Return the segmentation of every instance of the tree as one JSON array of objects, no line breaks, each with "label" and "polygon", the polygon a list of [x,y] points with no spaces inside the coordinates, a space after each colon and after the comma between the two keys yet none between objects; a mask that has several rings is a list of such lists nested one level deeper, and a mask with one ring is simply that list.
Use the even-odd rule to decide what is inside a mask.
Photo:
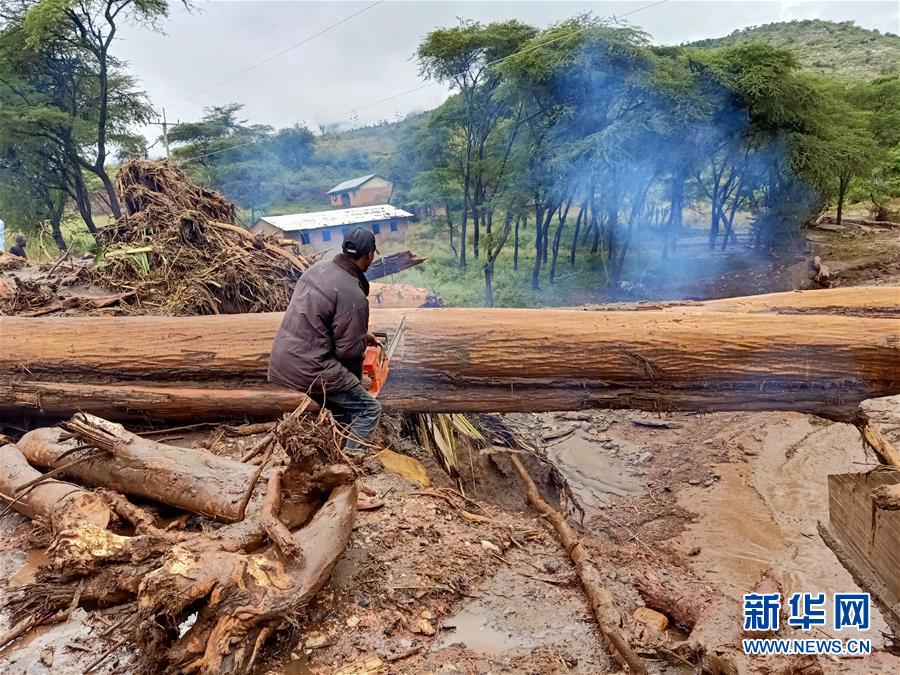
[{"label": "tree", "polygon": [[461,162],[462,168],[463,205],[460,252],[460,266],[466,268],[467,227],[470,214],[474,225],[473,253],[478,258],[481,220],[488,221],[484,210],[487,187],[484,174],[487,142],[498,122],[506,112],[506,103],[498,91],[502,79],[494,63],[515,53],[519,47],[536,34],[536,29],[514,20],[501,23],[492,23],[485,26],[477,22],[461,21],[458,27],[437,30],[428,34],[417,50],[420,73],[426,77],[449,85],[460,93],[459,109],[461,113],[458,118],[463,142]]},{"label": "tree", "polygon": [[270,143],[270,147],[278,158],[282,165],[292,170],[298,170],[306,166],[312,158],[314,153],[315,138],[312,132],[305,126],[294,124],[293,126],[281,129],[275,134]]},{"label": "tree", "polygon": [[[122,212],[105,164],[110,152],[132,152],[136,138],[128,131],[133,124],[146,121],[153,112],[144,95],[109,51],[118,20],[154,21],[165,6],[160,2],[78,3],[61,0],[0,0],[0,13],[5,21],[0,36],[0,113],[4,116],[7,133],[22,140],[22,148],[42,149],[40,154],[24,162],[45,161],[48,151],[55,160],[54,171],[91,232],[97,232],[92,213],[92,194],[85,172],[98,177],[114,216]],[[28,139],[42,139],[39,144]]]},{"label": "tree", "polygon": [[288,132],[279,136],[271,127],[264,125],[250,125],[237,117],[243,106],[235,102],[225,105],[208,108],[200,122],[178,124],[169,131],[169,142],[174,147],[173,155],[192,176],[220,190],[250,212],[250,223],[255,222],[257,212],[273,204],[280,194],[285,167],[279,159],[286,156],[291,163],[301,161],[303,127],[295,127],[282,130]]},{"label": "tree", "polygon": [[58,106],[93,131],[90,135],[69,146],[68,151],[81,167],[95,174],[102,181],[113,217],[119,218],[122,214],[115,188],[106,167],[112,135],[127,130],[119,127],[123,123],[146,122],[152,112],[142,93],[134,89],[132,80],[121,73],[121,64],[110,52],[121,22],[126,21],[153,26],[168,13],[168,0],[28,0],[20,3],[13,0],[7,6],[15,4],[20,7],[19,17],[29,51],[53,54],[65,53],[74,55],[83,65],[83,72],[89,76],[80,81],[73,78],[68,84],[79,89],[78,96]]}]

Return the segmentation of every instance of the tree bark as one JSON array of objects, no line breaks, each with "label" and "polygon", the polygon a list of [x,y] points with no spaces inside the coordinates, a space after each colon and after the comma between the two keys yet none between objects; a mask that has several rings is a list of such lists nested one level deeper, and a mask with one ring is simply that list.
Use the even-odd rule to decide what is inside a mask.
[{"label": "tree bark", "polygon": [[54,534],[81,523],[88,523],[105,529],[111,520],[111,512],[102,499],[95,494],[76,485],[50,478],[37,482],[44,476],[31,466],[17,445],[8,444],[0,448],[0,494],[13,509],[31,519],[47,522]]},{"label": "tree bark", "polygon": [[551,284],[555,283],[556,270],[559,250],[561,242],[561,236],[571,204],[571,197],[566,203],[565,207],[560,213],[558,217],[558,223],[554,238],[553,245],[551,266],[549,275],[549,279]]},{"label": "tree bark", "polygon": [[836,224],[840,225],[842,222],[843,207],[845,200],[847,188],[850,181],[851,175],[842,172],[839,178],[839,186],[836,219]]},{"label": "tree bark", "polygon": [[513,263],[513,271],[518,271],[519,263],[519,236],[520,226],[522,218],[527,216],[520,215],[516,219],[514,229],[514,240]]},{"label": "tree bark", "polygon": [[[681,410],[800,410],[838,417],[852,413],[861,400],[900,392],[896,317],[845,316],[839,298],[856,296],[856,312],[864,313],[868,303],[888,304],[892,289],[810,291],[637,311],[427,309],[373,310],[372,330],[392,331],[405,314],[406,332],[381,400],[388,406],[414,411],[477,411],[558,410],[594,407]],[[5,349],[0,354],[0,368],[10,375],[0,382],[0,413],[43,413],[64,416],[80,410],[114,412],[117,417],[209,418],[267,416],[294,408],[304,396],[266,384],[266,360],[282,315],[276,313],[201,317],[92,317],[39,319],[0,317]],[[880,309],[897,312],[898,298]]]},{"label": "tree bark", "polygon": [[[224,522],[234,522],[241,519],[240,507],[257,467],[221,457],[207,451],[181,448],[151,441],[135,435],[118,425],[105,422],[105,428],[110,434],[112,452],[93,456],[67,469],[65,475],[86,483],[105,487],[121,493],[153,500]],[[65,440],[65,431],[56,427],[36,429],[25,434],[16,445],[31,464],[54,470],[69,461],[66,454],[83,443],[82,439],[72,438]]]}]

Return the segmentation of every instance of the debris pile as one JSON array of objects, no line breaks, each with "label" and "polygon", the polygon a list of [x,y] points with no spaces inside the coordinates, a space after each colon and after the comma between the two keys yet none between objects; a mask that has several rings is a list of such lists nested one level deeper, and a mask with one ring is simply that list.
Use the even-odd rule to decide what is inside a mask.
[{"label": "debris pile", "polygon": [[[170,162],[138,159],[127,163],[117,173],[117,188],[127,214],[97,234],[97,256],[87,260],[73,260],[66,254],[53,263],[37,266],[8,253],[0,257],[0,314],[28,316],[55,314],[126,314],[183,316],[283,311],[287,306],[298,277],[315,261],[300,250],[299,242],[256,233],[234,224],[236,208],[219,193],[192,183],[183,171]],[[441,306],[442,300],[424,289],[382,284],[373,288],[374,302],[388,307]],[[368,275],[370,280],[386,277],[426,261],[406,250],[376,260]]]},{"label": "debris pile", "polygon": [[127,212],[115,225],[102,231],[99,240],[101,251],[93,268],[98,284],[118,292],[134,291],[135,295],[129,306],[131,312],[144,314],[187,315],[276,311],[286,309],[296,279],[311,262],[296,249],[288,250],[261,235],[255,236],[234,225],[235,207],[216,192],[191,183],[183,171],[167,161],[133,160],[121,168],[117,176],[117,188]]},{"label": "debris pile", "polygon": [[[307,414],[307,403],[288,415],[265,437],[275,444],[288,437],[292,444],[279,455],[301,460],[280,465],[269,450],[257,466],[198,450],[188,450],[143,438],[105,420],[88,415],[77,415],[63,427],[31,430],[16,443],[0,447],[0,492],[10,496],[9,507],[49,527],[48,563],[42,566],[35,582],[6,593],[5,608],[15,625],[0,637],[0,648],[41,624],[65,621],[76,607],[132,606],[120,628],[125,639],[142,646],[138,656],[144,672],[248,672],[266,639],[284,620],[295,620],[326,581],[350,537],[356,510],[355,472],[339,461],[338,432],[329,413]],[[191,615],[197,615],[190,628],[178,630]],[[301,438],[315,439],[315,445],[301,447]],[[81,484],[99,486],[92,493]],[[141,507],[128,497],[143,499]]]}]

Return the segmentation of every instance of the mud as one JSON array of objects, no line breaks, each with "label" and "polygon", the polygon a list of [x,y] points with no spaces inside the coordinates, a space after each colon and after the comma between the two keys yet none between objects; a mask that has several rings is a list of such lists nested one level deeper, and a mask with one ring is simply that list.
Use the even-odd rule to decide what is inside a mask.
[{"label": "mud", "polygon": [[[515,477],[505,473],[501,458],[484,454],[466,464],[466,491],[478,503],[469,507],[495,522],[471,523],[443,501],[419,494],[419,481],[406,481],[375,460],[362,463],[363,483],[385,506],[360,513],[349,545],[326,586],[297,627],[279,632],[254,672],[303,675],[333,673],[495,673],[607,672],[615,668],[598,637],[585,597],[567,557],[545,524],[527,506]],[[755,583],[761,571],[772,567],[787,591],[824,592],[858,590],[817,534],[815,524],[827,514],[826,474],[864,469],[869,461],[853,428],[802,415],[781,413],[655,414],[620,411],[506,416],[555,461],[585,512],[572,515],[626,621],[642,602],[627,580],[650,566],[675,566],[735,598]],[[0,673],[77,673],[110,643],[97,637],[114,620],[91,612],[71,623],[42,630],[0,655]],[[11,584],[27,580],[41,558],[22,549],[31,524],[13,513],[0,519],[0,569]],[[178,432],[169,442],[198,447],[213,444],[225,456],[239,456],[256,442],[254,437],[230,437],[214,430]],[[883,652],[866,660],[833,664],[846,672],[898,672],[900,660]],[[428,454],[398,442],[394,449],[416,457],[426,469],[434,489],[454,487]],[[99,672],[128,672],[129,652],[120,649]],[[660,638],[631,622],[630,632],[651,644]],[[553,490],[538,465],[533,470],[543,489]],[[866,635],[879,645],[882,621],[876,616],[876,629]],[[78,650],[80,644],[91,646],[92,655]],[[685,637],[671,631],[670,644]],[[668,664],[667,672],[689,672]]]},{"label": "mud", "polygon": [[[796,414],[766,415],[754,417],[741,433],[725,441],[747,459],[712,467],[722,478],[710,489],[690,488],[679,495],[679,505],[698,514],[696,521],[677,539],[676,548],[685,553],[699,546],[700,552],[691,558],[691,567],[699,578],[719,585],[725,594],[738,598],[757,581],[765,569],[773,570],[787,595],[797,592],[833,593],[860,590],[848,573],[818,535],[817,522],[828,520],[827,474],[864,470],[868,461],[861,446],[857,430],[849,425],[823,423],[818,419]],[[869,635],[877,647],[882,644],[880,634],[888,629],[876,608],[873,613],[873,628]]]}]

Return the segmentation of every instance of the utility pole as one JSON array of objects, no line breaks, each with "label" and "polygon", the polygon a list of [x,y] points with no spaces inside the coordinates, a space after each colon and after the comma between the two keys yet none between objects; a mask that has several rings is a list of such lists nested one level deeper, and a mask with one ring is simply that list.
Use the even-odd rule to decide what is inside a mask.
[{"label": "utility pole", "polygon": [[167,134],[167,126],[165,109],[162,107],[162,135],[164,147],[167,159],[170,159],[170,151]]}]

